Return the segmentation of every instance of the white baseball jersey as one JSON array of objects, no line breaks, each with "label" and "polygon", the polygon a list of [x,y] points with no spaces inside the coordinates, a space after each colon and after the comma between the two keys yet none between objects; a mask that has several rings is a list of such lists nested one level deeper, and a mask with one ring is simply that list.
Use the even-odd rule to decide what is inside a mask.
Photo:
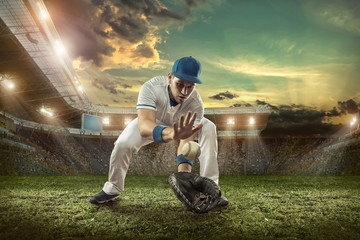
[{"label": "white baseball jersey", "polygon": [[204,108],[202,100],[199,94],[195,88],[189,96],[182,104],[178,104],[174,107],[170,105],[169,89],[168,76],[158,76],[151,79],[144,83],[140,90],[137,104],[136,109],[152,109],[156,111],[156,117],[157,123],[169,126],[172,126],[173,122],[178,122],[181,114],[185,116],[188,111],[195,112],[197,113],[197,117],[194,124],[195,126],[199,124],[204,115]]}]

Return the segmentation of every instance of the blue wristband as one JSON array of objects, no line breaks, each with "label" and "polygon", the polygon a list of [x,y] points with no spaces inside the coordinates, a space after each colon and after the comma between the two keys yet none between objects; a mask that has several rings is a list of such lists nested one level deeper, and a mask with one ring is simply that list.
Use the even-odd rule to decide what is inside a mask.
[{"label": "blue wristband", "polygon": [[193,161],[191,160],[186,159],[183,155],[184,154],[179,154],[181,155],[177,156],[177,166],[178,166],[183,163],[187,163],[191,165],[192,167],[193,165]]},{"label": "blue wristband", "polygon": [[162,125],[157,125],[153,130],[153,137],[154,141],[159,143],[163,143],[165,142],[162,137],[162,131],[167,127]]}]

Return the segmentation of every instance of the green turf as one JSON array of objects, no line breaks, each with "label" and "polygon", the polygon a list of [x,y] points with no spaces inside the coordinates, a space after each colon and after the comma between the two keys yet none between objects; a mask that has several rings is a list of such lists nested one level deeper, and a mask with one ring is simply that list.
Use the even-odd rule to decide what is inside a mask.
[{"label": "green turf", "polygon": [[100,191],[106,178],[89,176],[83,177],[54,176],[50,177],[4,177],[0,178],[0,239],[197,239],[360,239],[360,177],[251,177],[229,176],[220,178],[223,193],[230,200],[230,205],[226,208],[205,214],[195,214],[188,211],[175,197],[166,183],[167,177],[128,176],[126,180],[126,190],[119,201],[103,206],[94,206],[88,202],[91,196]]}]

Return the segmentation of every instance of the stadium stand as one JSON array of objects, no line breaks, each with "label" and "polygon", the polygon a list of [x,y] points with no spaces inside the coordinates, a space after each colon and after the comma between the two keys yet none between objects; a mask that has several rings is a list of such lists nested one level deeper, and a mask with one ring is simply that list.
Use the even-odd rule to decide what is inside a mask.
[{"label": "stadium stand", "polygon": [[[341,138],[309,138],[287,137],[282,138],[242,137],[235,136],[219,138],[219,153],[218,160],[221,175],[310,175],[323,176],[356,175],[360,174],[360,137],[355,135],[351,137]],[[6,129],[3,123],[0,133],[1,175],[82,175],[86,174],[95,175],[107,175],[109,159],[116,137],[112,136],[73,134],[65,131],[59,132],[46,131],[33,128],[17,127],[15,133]],[[134,154],[129,170],[129,175],[167,175],[176,171],[175,157],[177,142],[165,144],[153,143],[144,147],[138,152]],[[194,172],[199,172],[199,162],[194,163]]]}]

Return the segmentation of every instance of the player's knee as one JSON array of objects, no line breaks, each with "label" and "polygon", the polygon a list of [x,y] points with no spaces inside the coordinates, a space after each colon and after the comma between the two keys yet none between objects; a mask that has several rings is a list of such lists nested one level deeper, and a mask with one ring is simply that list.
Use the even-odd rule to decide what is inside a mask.
[{"label": "player's knee", "polygon": [[117,151],[127,152],[128,151],[132,151],[132,149],[134,146],[135,145],[131,143],[131,141],[123,139],[118,139],[115,143],[115,144],[114,148],[118,150]]}]

